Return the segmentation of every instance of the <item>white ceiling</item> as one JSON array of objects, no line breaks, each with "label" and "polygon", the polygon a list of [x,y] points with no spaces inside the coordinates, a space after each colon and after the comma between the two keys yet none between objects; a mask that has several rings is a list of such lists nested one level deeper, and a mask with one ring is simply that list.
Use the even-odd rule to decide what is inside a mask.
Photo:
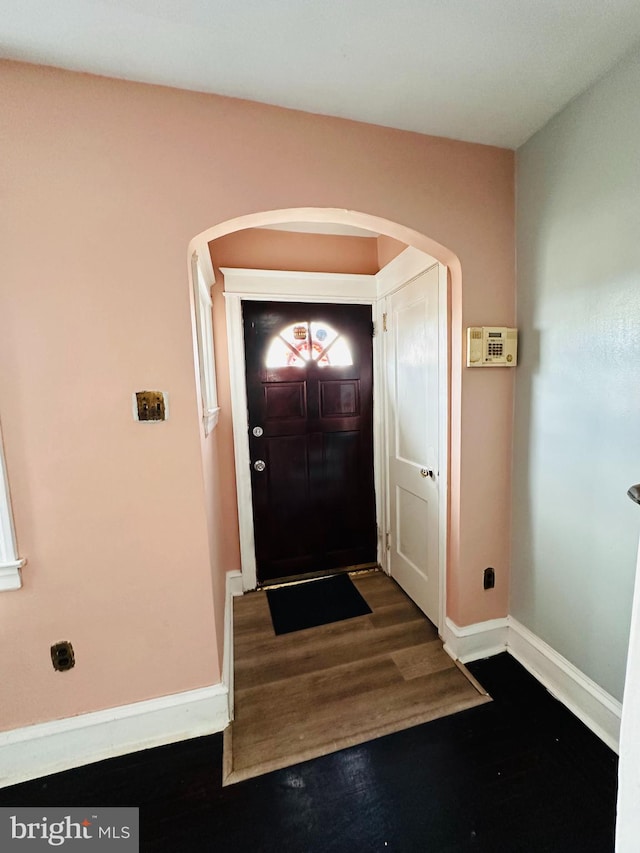
[{"label": "white ceiling", "polygon": [[0,56],[128,79],[233,96],[436,135],[516,148],[564,105],[608,69],[640,39],[640,0],[275,0],[2,0],[0,7]]}]

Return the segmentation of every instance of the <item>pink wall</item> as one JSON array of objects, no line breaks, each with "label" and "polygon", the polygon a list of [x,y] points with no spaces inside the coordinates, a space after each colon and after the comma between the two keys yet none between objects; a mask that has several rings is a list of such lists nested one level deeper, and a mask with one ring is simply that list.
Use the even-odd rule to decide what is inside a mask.
[{"label": "pink wall", "polygon": [[[452,271],[462,289],[453,308],[465,324],[512,323],[514,307],[513,153],[218,97],[11,63],[0,63],[2,111],[5,121],[2,175],[5,242],[1,254],[0,403],[20,554],[28,558],[22,591],[0,594],[2,729],[212,684],[220,678],[224,572],[238,566],[238,554],[222,499],[231,477],[223,428],[203,438],[195,389],[186,250],[191,238],[219,222],[262,210],[310,206],[361,211],[405,225],[451,250]],[[460,625],[505,614],[507,606],[510,432],[513,376],[507,371],[464,372],[459,381],[461,483],[448,612]],[[136,424],[131,417],[131,393],[142,388],[159,388],[169,393],[171,418],[164,424]],[[78,665],[68,674],[53,673],[48,646],[62,638],[74,642]],[[486,564],[497,568],[497,589],[483,596],[480,577]]]},{"label": "pink wall", "polygon": [[381,234],[377,239],[377,245],[378,263],[380,269],[389,263],[403,251],[407,248],[406,244],[387,235]]},{"label": "pink wall", "polygon": [[366,237],[299,233],[260,228],[255,228],[232,233],[210,243],[212,262],[215,267],[225,266],[313,272],[323,272],[365,274],[374,274],[379,271],[378,256],[378,244],[375,237]]}]

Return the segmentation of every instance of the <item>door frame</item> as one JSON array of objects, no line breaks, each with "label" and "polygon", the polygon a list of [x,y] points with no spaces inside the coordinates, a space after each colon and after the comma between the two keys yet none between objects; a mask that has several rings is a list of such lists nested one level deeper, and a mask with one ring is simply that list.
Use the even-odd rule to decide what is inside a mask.
[{"label": "door frame", "polygon": [[[384,384],[384,345],[383,316],[386,297],[438,262],[423,251],[408,247],[375,275],[312,273],[223,267],[230,383],[242,579],[244,591],[256,589],[257,581],[251,485],[242,301],[308,302],[370,305],[375,329],[373,340],[373,392],[374,482],[376,508],[378,561],[387,575],[389,571],[386,537],[388,527],[386,396]],[[444,629],[446,610],[446,577],[449,507],[448,485],[449,477],[449,340],[447,267],[439,264],[439,357],[440,371],[439,412],[440,434],[443,438],[439,443],[439,578],[440,582],[439,631]]]},{"label": "door frame", "polygon": [[[376,302],[376,276],[370,275],[328,274],[231,268],[221,268],[225,283],[225,297],[234,445],[242,578],[244,591],[256,589],[257,583],[250,462],[244,335],[242,319],[242,301],[300,302],[340,304],[362,304],[371,306],[373,321]],[[376,494],[376,514],[378,526],[378,562],[381,557],[380,516],[383,509],[381,498],[383,486],[378,477],[381,470],[380,455],[383,449],[380,445],[379,408],[374,390],[373,416],[374,426],[374,486]],[[380,380],[380,364],[374,336],[373,349],[373,384],[375,389]]]}]

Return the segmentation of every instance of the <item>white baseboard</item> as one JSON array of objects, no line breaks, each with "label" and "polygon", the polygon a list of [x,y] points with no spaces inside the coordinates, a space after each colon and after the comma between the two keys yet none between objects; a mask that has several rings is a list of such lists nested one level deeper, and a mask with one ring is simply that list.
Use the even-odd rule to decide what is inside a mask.
[{"label": "white baseboard", "polygon": [[226,573],[224,640],[222,680],[228,691],[228,712],[229,720],[234,720],[234,678],[233,655],[233,598],[243,595],[243,579],[242,572],[238,570]]},{"label": "white baseboard", "polygon": [[222,682],[216,685],[35,725],[0,733],[0,788],[98,761],[224,730],[233,716],[233,597],[243,593],[241,571],[226,573],[226,588]]},{"label": "white baseboard", "polygon": [[227,688],[221,683],[215,685],[35,725],[0,733],[0,787],[3,787],[113,757],[178,741],[222,731],[229,722]]},{"label": "white baseboard", "polygon": [[453,658],[465,663],[491,656],[506,651],[522,664],[552,695],[560,701],[612,749],[618,753],[621,715],[621,704],[566,659],[515,619],[510,616],[502,619],[491,620],[462,627],[447,619],[442,634],[445,649]]},{"label": "white baseboard", "polygon": [[617,700],[605,691],[565,658],[512,617],[509,617],[508,651],[560,701],[612,749],[618,754],[622,705]]},{"label": "white baseboard", "polygon": [[216,685],[35,725],[0,733],[0,788],[98,761],[224,730],[233,716],[233,597],[242,594],[242,574],[238,571],[226,573],[226,588],[222,682]]},{"label": "white baseboard", "polygon": [[457,625],[448,617],[445,621],[445,627],[442,635],[445,651],[453,658],[465,663],[507,651],[508,623],[507,617],[461,627]]},{"label": "white baseboard", "polygon": [[[222,683],[212,686],[0,733],[0,788],[105,759],[182,740],[222,731],[228,724],[233,712],[233,637],[232,598],[242,594],[242,572],[229,572],[226,579],[225,627]],[[512,617],[460,627],[447,618],[443,633],[445,649],[453,658],[465,663],[508,651],[557,698],[612,749],[618,753],[621,712],[621,704],[547,644]]]}]

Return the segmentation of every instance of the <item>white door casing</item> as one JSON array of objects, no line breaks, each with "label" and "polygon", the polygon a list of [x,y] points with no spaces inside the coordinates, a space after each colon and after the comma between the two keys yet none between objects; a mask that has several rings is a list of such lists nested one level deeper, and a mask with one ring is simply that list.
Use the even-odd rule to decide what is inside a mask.
[{"label": "white door casing", "polygon": [[437,264],[417,276],[387,297],[386,312],[385,355],[387,394],[387,430],[388,538],[390,574],[434,623],[440,626],[440,498],[439,494],[440,464],[440,351],[439,268]]},{"label": "white door casing", "polygon": [[[231,393],[242,577],[244,591],[256,589],[257,579],[252,504],[245,364],[244,339],[242,320],[242,302],[248,300],[275,301],[279,302],[294,301],[329,303],[370,304],[373,308],[376,302],[376,278],[372,275],[310,273],[232,268],[220,268],[225,277],[225,302],[230,373]],[[381,450],[381,444],[375,438],[379,416],[374,390],[374,472],[377,519],[384,513],[380,497],[385,492],[381,480],[382,460],[376,456]],[[373,379],[374,389],[381,384],[379,373],[379,360],[376,356],[376,341],[374,337],[374,356]],[[382,542],[378,537],[378,560],[382,559]]]},{"label": "white door casing", "polygon": [[[439,435],[448,437],[449,412],[448,391],[448,291],[447,268],[422,251],[409,247],[374,276],[304,273],[224,268],[225,292],[235,459],[241,552],[242,584],[245,591],[256,588],[256,574],[253,529],[245,371],[241,304],[244,299],[284,301],[302,301],[368,303],[373,307],[377,330],[373,340],[374,360],[374,461],[377,519],[379,530],[379,561],[385,572],[390,572],[384,532],[388,530],[388,480],[386,444],[387,389],[384,374],[384,341],[389,336],[382,331],[386,296],[392,294],[428,268],[437,270],[439,294]],[[439,514],[437,571],[439,576],[439,605],[433,622],[443,627],[446,612],[445,591],[448,525],[447,517],[448,439],[440,442],[438,464]]]}]

